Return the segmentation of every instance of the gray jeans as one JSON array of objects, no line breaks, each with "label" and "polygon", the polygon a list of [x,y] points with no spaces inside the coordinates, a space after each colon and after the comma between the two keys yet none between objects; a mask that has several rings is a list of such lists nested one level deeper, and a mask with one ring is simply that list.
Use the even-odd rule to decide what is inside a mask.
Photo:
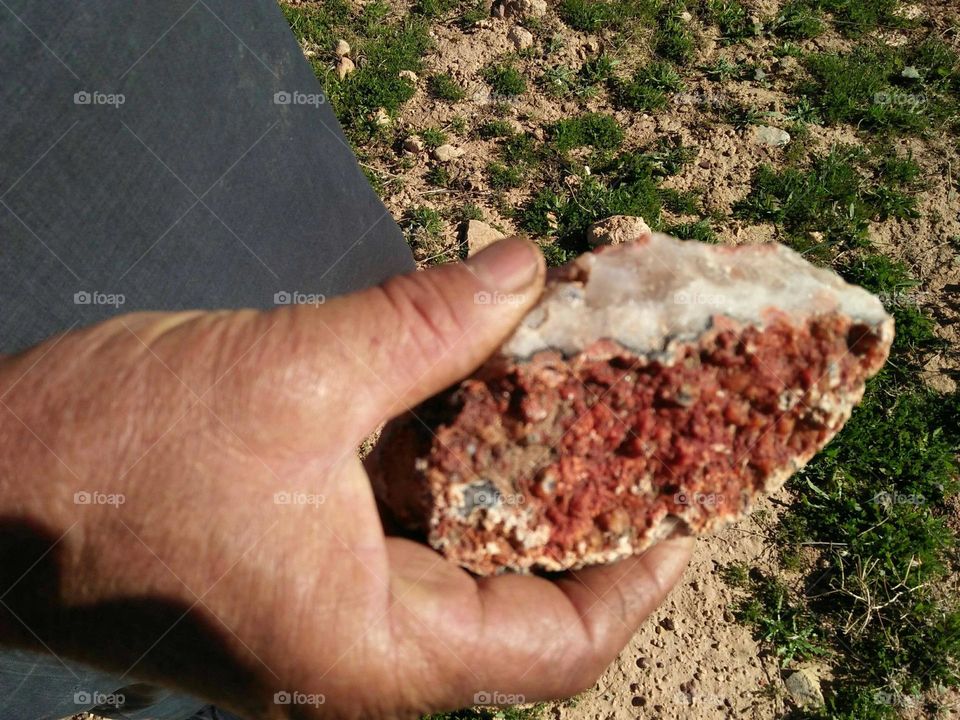
[{"label": "gray jeans", "polygon": [[[57,0],[0,0],[0,261],[0,353],[24,349],[58,332],[133,310],[270,307],[298,293],[330,296],[363,288],[415,266],[396,223],[369,186],[313,74],[274,0],[90,0],[68,3]],[[204,703],[48,656],[0,649],[0,719],[35,720],[68,716],[101,705],[101,715],[119,709],[120,718],[190,718]]]}]

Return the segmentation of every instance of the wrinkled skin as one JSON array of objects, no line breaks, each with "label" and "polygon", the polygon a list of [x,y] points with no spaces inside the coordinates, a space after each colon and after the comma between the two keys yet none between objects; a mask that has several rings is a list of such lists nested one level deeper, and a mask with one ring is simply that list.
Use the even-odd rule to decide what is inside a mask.
[{"label": "wrinkled skin", "polygon": [[[385,536],[356,447],[377,425],[470,373],[501,343],[539,294],[544,274],[542,258],[528,242],[509,239],[464,264],[431,269],[319,305],[256,311],[131,314],[59,336],[0,364],[0,532],[27,527],[33,544],[0,543],[0,565],[18,557],[22,570],[0,576],[0,641],[81,659],[133,678],[172,685],[250,717],[401,717],[472,704],[478,691],[523,695],[527,701],[573,694],[591,685],[676,581],[689,557],[690,539],[669,539],[640,557],[551,580],[517,575],[477,579],[419,543]],[[275,704],[277,690],[324,695],[321,706]],[[78,490],[123,496],[123,504],[75,504]],[[513,303],[475,303],[475,292],[520,293]],[[314,504],[275,504],[276,492],[311,494]],[[132,630],[114,631],[121,613],[133,616]]]}]

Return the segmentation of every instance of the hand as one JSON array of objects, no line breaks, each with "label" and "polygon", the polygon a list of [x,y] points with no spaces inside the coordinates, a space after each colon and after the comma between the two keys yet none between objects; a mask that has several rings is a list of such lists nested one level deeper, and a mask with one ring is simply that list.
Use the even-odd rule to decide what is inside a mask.
[{"label": "hand", "polygon": [[[477,693],[523,696],[526,701],[572,694],[590,686],[677,580],[689,555],[690,539],[668,539],[642,556],[550,580],[526,575],[476,579],[421,544],[384,536],[369,482],[354,449],[379,424],[469,374],[503,341],[541,292],[544,260],[530,243],[511,238],[467,262],[396,278],[385,285],[315,306],[287,306],[268,312],[135,313],[57,337],[0,365],[0,642],[46,649],[141,680],[169,684],[251,717],[394,717],[473,704]],[[517,304],[478,304],[477,292],[520,294]]]}]

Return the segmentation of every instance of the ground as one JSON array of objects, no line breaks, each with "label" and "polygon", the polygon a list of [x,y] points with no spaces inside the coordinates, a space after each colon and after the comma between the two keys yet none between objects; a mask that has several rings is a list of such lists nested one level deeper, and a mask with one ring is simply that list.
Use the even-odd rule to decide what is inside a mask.
[{"label": "ground", "polygon": [[[956,691],[960,646],[955,538],[959,525],[955,483],[960,411],[960,200],[956,170],[960,156],[960,82],[958,9],[950,0],[904,3],[893,0],[517,0],[491,5],[483,0],[328,0],[280,2],[375,188],[402,226],[421,267],[467,255],[466,220],[481,220],[506,234],[529,234],[555,264],[583,251],[588,224],[614,214],[637,215],[678,237],[730,244],[782,241],[881,295],[899,325],[891,366],[875,381],[847,429],[808,468],[746,521],[701,542],[683,582],[591,690],[570,701],[514,710],[472,709],[447,717],[664,718],[851,718],[947,717],[960,712]],[[801,709],[794,675],[809,672],[826,700]],[[340,78],[337,45],[348,40],[356,69]]]}]

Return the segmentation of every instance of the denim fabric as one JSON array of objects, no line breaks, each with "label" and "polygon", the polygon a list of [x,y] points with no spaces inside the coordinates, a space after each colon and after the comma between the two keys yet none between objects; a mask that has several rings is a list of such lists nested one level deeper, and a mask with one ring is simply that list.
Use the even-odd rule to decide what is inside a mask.
[{"label": "denim fabric", "polygon": [[[0,4],[0,242],[0,352],[15,352],[59,332],[129,311],[204,308],[270,307],[304,295],[335,295],[373,285],[391,275],[414,269],[413,259],[396,224],[368,184],[315,77],[274,0],[105,0],[65,3],[60,0],[3,0]],[[202,708],[201,700],[141,686],[122,691],[133,683],[49,656],[8,650],[0,652],[0,720],[42,720],[69,716],[125,694],[121,717],[182,720]]]}]

